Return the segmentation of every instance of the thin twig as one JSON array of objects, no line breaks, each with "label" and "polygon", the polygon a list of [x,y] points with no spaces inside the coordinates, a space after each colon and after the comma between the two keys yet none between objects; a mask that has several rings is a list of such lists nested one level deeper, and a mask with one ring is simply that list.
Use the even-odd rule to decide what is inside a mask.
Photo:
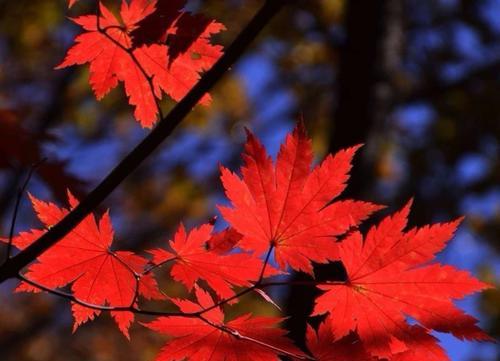
[{"label": "thin twig", "polygon": [[87,308],[102,311],[125,312],[131,312],[138,314],[152,316],[173,316],[191,318],[197,317],[199,315],[179,312],[170,312],[147,310],[143,310],[134,306],[109,306],[93,304],[84,301],[76,297],[72,294],[55,289],[50,288],[34,281],[19,273],[16,278],[34,287],[44,291],[50,294],[70,301]]},{"label": "thin twig", "polygon": [[134,295],[130,305],[130,307],[134,307],[138,300],[140,291],[140,282],[142,275],[134,270],[129,264],[120,258],[116,252],[110,251],[108,250],[109,254],[121,263],[134,277]]},{"label": "thin twig", "polygon": [[170,312],[142,309],[136,306],[135,304],[127,306],[108,306],[89,303],[80,299],[69,293],[48,287],[30,279],[19,273],[16,278],[32,286],[55,296],[62,298],[91,309],[102,311],[125,312],[131,312],[142,315],[151,316],[163,316],[168,317],[173,316],[191,318],[196,318],[216,308],[220,307],[236,298],[248,293],[257,288],[260,289],[276,286],[281,286],[300,285],[313,287],[319,285],[344,285],[346,282],[328,282],[306,281],[301,281],[267,282],[257,286],[254,285],[242,291],[236,296],[222,300],[211,306],[196,312],[185,313],[183,312]]},{"label": "thin twig", "polygon": [[259,286],[256,288],[265,288],[277,286],[303,286],[314,287],[322,285],[328,286],[329,285],[334,285],[338,286],[347,284],[347,282],[343,281],[317,281],[313,280],[307,281],[296,281],[290,280],[292,281],[287,281],[267,282],[263,283]]},{"label": "thin twig", "polygon": [[16,200],[12,219],[10,227],[9,234],[7,249],[5,258],[4,262],[7,262],[10,258],[12,250],[13,242],[13,237],[16,223],[19,209],[22,198],[31,179],[34,172],[42,163],[46,161],[45,158],[32,165],[24,182],[18,192]]},{"label": "thin twig", "polygon": [[262,341],[242,334],[238,331],[227,326],[223,324],[219,324],[209,320],[201,316],[197,317],[202,321],[215,328],[239,340],[247,341],[272,350],[277,353],[286,356],[291,357],[295,359],[306,360],[314,360],[316,359],[306,355],[299,355],[285,350]]},{"label": "thin twig", "polygon": [[[260,287],[262,283],[264,277],[265,271],[270,259],[270,256],[274,247],[275,246],[271,245],[268,250],[258,279],[252,286],[246,288],[232,296],[222,300],[213,305],[209,308],[202,310],[200,314],[205,313],[215,308],[219,307],[232,301]],[[164,265],[176,259],[176,257],[173,257],[162,262],[154,265],[144,271],[142,275],[148,274],[155,269]]]},{"label": "thin twig", "polygon": [[135,280],[135,284],[134,295],[132,299],[129,307],[135,307],[138,303],[140,292],[140,282],[141,276],[137,275],[134,275]]},{"label": "thin twig", "polygon": [[173,257],[166,260],[156,264],[153,264],[148,267],[143,271],[141,275],[143,276],[148,274],[155,270],[156,269],[161,267],[177,259],[179,257]]},{"label": "thin twig", "polygon": [[262,282],[266,267],[269,261],[270,255],[274,246],[271,244],[268,251],[260,273],[260,276],[256,282],[251,286],[246,288],[232,296],[219,301],[213,305],[198,312],[199,315],[203,314],[228,303],[239,298],[244,295],[258,288],[262,288]]},{"label": "thin twig", "polygon": [[262,282],[266,268],[270,259],[270,256],[274,248],[274,244],[272,242],[271,245],[269,248],[265,258],[263,266],[261,270],[260,275],[258,279],[257,284],[259,284]]}]

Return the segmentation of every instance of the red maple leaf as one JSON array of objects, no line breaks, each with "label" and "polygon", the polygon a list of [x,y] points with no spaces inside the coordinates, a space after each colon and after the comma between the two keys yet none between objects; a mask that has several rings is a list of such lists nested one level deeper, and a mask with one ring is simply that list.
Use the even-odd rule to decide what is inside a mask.
[{"label": "red maple leaf", "polygon": [[[168,18],[162,13],[167,24],[166,34],[172,36],[175,47],[183,50],[174,52],[165,43],[157,43],[158,39],[154,39],[147,45],[134,43],[134,38],[141,35],[140,22],[151,16],[156,17],[156,0],[133,0],[129,3],[123,0],[120,12],[121,21],[116,18],[104,5],[100,4],[99,30],[97,17],[93,15],[82,16],[72,20],[87,31],[76,37],[74,46],[69,50],[65,59],[57,68],[61,68],[78,64],[90,63],[90,84],[97,98],[101,99],[121,81],[124,85],[130,104],[135,106],[135,118],[145,127],[150,127],[154,124],[158,111],[155,97],[161,100],[163,91],[175,100],[180,100],[198,80],[201,72],[212,66],[222,53],[222,47],[212,45],[209,40],[212,35],[224,29],[224,25],[181,11],[185,2],[175,2],[176,6],[162,6],[160,1],[159,11],[169,10],[174,16]],[[203,31],[199,33],[195,39],[183,35],[190,32],[190,28],[201,21]],[[210,100],[209,94],[205,96],[200,103],[208,104]]]},{"label": "red maple leaf", "polygon": [[221,177],[227,196],[232,203],[232,207],[220,207],[223,216],[243,237],[238,244],[242,249],[264,253],[273,245],[276,260],[281,268],[285,269],[287,265],[296,270],[312,273],[311,261],[325,263],[338,258],[336,237],[357,225],[380,207],[369,203],[350,200],[330,202],[345,189],[353,155],[358,147],[350,148],[339,152],[334,156],[330,155],[318,166],[311,170],[311,165],[313,156],[311,142],[307,137],[303,126],[299,125],[281,147],[275,167],[260,142],[248,130],[248,137],[243,156],[245,164],[241,169],[242,179],[225,168],[221,169]]},{"label": "red maple leaf", "polygon": [[[114,235],[108,211],[98,221],[92,216],[88,216],[66,236],[39,257],[36,263],[30,265],[25,275],[28,279],[48,288],[55,289],[71,284],[71,290],[76,298],[88,304],[118,307],[127,307],[135,304],[136,288],[138,286],[138,294],[149,299],[159,299],[163,298],[152,275],[141,276],[138,282],[135,278],[143,272],[148,261],[144,258],[127,251],[110,251]],[[54,204],[41,201],[30,195],[31,201],[39,219],[48,228],[57,223],[68,213],[68,209],[60,208]],[[99,315],[100,311],[73,303],[72,308],[75,321],[74,330],[80,325]],[[23,232],[13,239],[13,245],[23,250],[47,231],[35,229],[28,232]],[[133,312],[111,311],[112,315],[123,334],[128,337],[128,329],[134,318]],[[18,287],[17,291],[26,291],[39,292],[36,287],[23,283]],[[69,203],[72,208],[78,203],[72,195],[68,193]]]},{"label": "red maple leaf", "polygon": [[[219,249],[215,251],[207,250],[207,241],[211,240],[213,225],[205,224],[197,228],[192,229],[188,234],[182,224],[169,244],[173,252],[162,249],[156,249],[149,252],[153,255],[153,263],[158,265],[170,261],[174,263],[170,273],[175,280],[181,282],[191,291],[198,280],[204,280],[222,298],[228,298],[234,295],[233,286],[249,286],[251,281],[257,281],[263,268],[263,261],[247,253],[235,253],[231,254],[221,253]],[[268,265],[263,276],[271,276],[279,273]]]},{"label": "red maple leaf", "polygon": [[444,349],[438,344],[438,340],[425,329],[417,325],[409,326],[405,331],[406,337],[404,340],[404,346],[401,352],[394,354],[390,359],[390,361],[419,361],[423,360],[430,361],[450,361]]},{"label": "red maple leaf", "polygon": [[307,328],[306,335],[307,347],[317,361],[376,361],[376,358],[368,354],[359,340],[354,333],[352,333],[345,337],[339,340],[336,339],[331,329],[331,324],[328,322],[322,322],[319,326],[317,333],[312,326],[308,325]]},{"label": "red maple leaf", "polygon": [[[225,323],[223,311],[217,307],[203,314],[206,321],[199,318],[189,318],[176,316],[172,317],[161,317],[150,323],[144,325],[157,332],[168,335],[173,338],[161,350],[155,361],[179,361],[187,359],[191,361],[222,360],[229,361],[279,361],[277,348],[298,355],[303,354],[284,336],[286,332],[276,326],[283,319],[271,317],[253,317],[249,314],[244,315]],[[198,303],[187,300],[171,299],[184,313],[192,313],[214,306],[213,300],[208,293],[196,287],[195,291]],[[255,342],[249,341],[248,338],[252,338]],[[237,333],[241,338],[234,337]],[[223,331],[228,330],[233,334]]]},{"label": "red maple leaf", "polygon": [[[336,339],[332,329],[332,322],[328,319],[321,323],[317,332],[312,327],[308,325],[306,336],[307,346],[317,361],[378,361],[380,359],[368,353],[363,344],[356,333],[352,332],[340,339]],[[419,361],[423,360],[432,361],[445,361],[449,360],[445,352],[437,343],[435,338],[429,334],[424,328],[415,325],[406,328],[406,337],[404,346],[397,351],[397,342],[393,344],[395,354],[389,358],[384,358],[384,360],[397,361]]]},{"label": "red maple leaf", "polygon": [[347,271],[348,281],[344,284],[336,284],[320,286],[326,292],[317,299],[314,314],[331,313],[330,321],[333,333],[337,339],[344,337],[352,331],[356,331],[367,350],[373,355],[387,358],[411,349],[408,340],[413,340],[415,331],[408,326],[406,316],[412,317],[426,329],[452,333],[456,337],[463,339],[487,340],[488,336],[476,326],[476,320],[456,307],[451,301],[488,287],[464,271],[459,271],[453,267],[436,263],[428,264],[452,236],[459,222],[443,223],[403,232],[410,207],[409,203],[403,210],[385,219],[378,227],[370,229],[365,240],[359,232],[353,232],[339,246],[339,255]]}]

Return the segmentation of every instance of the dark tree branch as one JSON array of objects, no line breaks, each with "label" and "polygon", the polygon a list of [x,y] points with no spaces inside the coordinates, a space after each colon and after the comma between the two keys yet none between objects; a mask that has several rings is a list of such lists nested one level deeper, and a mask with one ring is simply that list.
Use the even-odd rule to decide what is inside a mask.
[{"label": "dark tree branch", "polygon": [[212,88],[244,53],[253,41],[276,14],[287,4],[293,0],[267,0],[258,12],[227,49],[225,53],[210,70],[206,72],[200,80],[191,90],[158,124],[145,139],[122,160],[111,172],[90,194],[61,221],[23,251],[0,266],[0,283],[12,278],[17,278],[18,272],[55,244],[75,227],[116,189],[133,171],[139,167],[146,158],[150,156],[163,141],[172,134],[175,129],[198,103],[203,96]]}]

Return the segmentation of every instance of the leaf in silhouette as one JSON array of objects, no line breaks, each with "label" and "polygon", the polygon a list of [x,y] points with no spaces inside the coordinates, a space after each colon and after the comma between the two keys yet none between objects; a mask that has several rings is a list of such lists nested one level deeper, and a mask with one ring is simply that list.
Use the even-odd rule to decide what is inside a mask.
[{"label": "leaf in silhouette", "polygon": [[55,136],[44,134],[36,134],[24,128],[19,120],[19,115],[14,111],[0,108],[0,168],[4,168],[16,171],[21,167],[29,169],[35,164],[39,164],[36,173],[51,190],[52,192],[59,200],[64,201],[66,198],[65,188],[69,187],[79,193],[85,183],[67,171],[65,162],[52,159],[48,159],[44,161],[43,145],[49,142],[58,141]]},{"label": "leaf in silhouette", "polygon": [[312,156],[311,140],[307,138],[303,126],[299,125],[281,147],[275,166],[260,142],[249,132],[243,156],[245,164],[241,169],[242,179],[225,168],[221,169],[221,178],[227,195],[233,207],[220,207],[223,216],[243,237],[238,244],[241,248],[263,254],[273,245],[276,259],[281,269],[285,269],[287,265],[296,270],[312,273],[311,261],[325,263],[338,258],[336,238],[357,225],[380,207],[369,203],[350,200],[330,202],[342,192],[346,185],[353,155],[358,147],[350,148],[339,152],[334,156],[330,155],[318,166],[311,170]]},{"label": "leaf in silhouette", "polygon": [[489,287],[463,271],[459,271],[453,267],[436,263],[428,264],[452,236],[460,221],[438,224],[404,232],[410,205],[408,204],[403,210],[386,219],[377,227],[370,229],[364,241],[360,232],[354,232],[343,241],[339,248],[339,255],[348,273],[348,281],[344,284],[336,284],[320,286],[326,292],[317,299],[314,314],[331,313],[330,319],[333,333],[338,340],[356,330],[364,346],[372,355],[388,358],[407,349],[407,340],[412,339],[412,331],[407,324],[406,316],[410,316],[427,329],[450,333],[461,339],[487,340],[488,336],[476,326],[476,320],[456,307],[452,300]]}]

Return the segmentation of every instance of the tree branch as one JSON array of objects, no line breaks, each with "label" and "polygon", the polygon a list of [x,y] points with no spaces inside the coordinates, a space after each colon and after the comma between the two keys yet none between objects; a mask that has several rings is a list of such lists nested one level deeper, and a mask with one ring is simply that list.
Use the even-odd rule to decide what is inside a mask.
[{"label": "tree branch", "polygon": [[318,281],[294,281],[272,282],[261,283],[260,285],[254,285],[246,288],[233,297],[224,299],[209,307],[196,312],[185,313],[183,312],[170,312],[142,309],[134,304],[127,306],[109,306],[89,303],[74,296],[73,294],[48,287],[41,284],[28,278],[22,274],[18,274],[16,278],[32,286],[50,294],[75,303],[87,308],[102,311],[125,312],[130,312],[137,314],[148,316],[155,316],[197,318],[210,311],[216,308],[224,305],[235,299],[256,289],[262,289],[272,287],[297,285],[313,287],[320,285],[345,285],[345,282],[334,281],[330,282]]},{"label": "tree branch", "polygon": [[[29,279],[20,273],[16,278],[34,287],[38,288],[51,294],[88,308],[101,311],[126,312],[130,312],[137,314],[152,316],[174,317],[197,318],[211,326],[236,338],[236,339],[251,342],[270,349],[282,355],[302,360],[316,360],[308,355],[298,355],[251,337],[245,336],[238,331],[224,325],[215,323],[203,317],[204,314],[215,308],[219,307],[235,298],[234,297],[223,300],[209,307],[196,312],[185,313],[183,312],[170,312],[147,310],[142,310],[133,304],[129,306],[108,306],[92,304],[81,300],[69,293],[47,287]],[[249,292],[259,287],[259,289],[274,286],[289,286],[297,282],[276,282],[262,283],[260,279],[256,284],[246,289],[239,293],[240,296]],[[307,282],[300,282],[301,285],[314,286],[321,284],[344,284],[344,282],[322,282],[311,281]],[[266,261],[263,267],[265,270]]]},{"label": "tree branch", "polygon": [[244,53],[251,43],[276,14],[287,4],[293,0],[267,0],[254,17],[227,49],[225,53],[180,102],[158,124],[145,139],[122,160],[111,172],[89,195],[63,219],[35,242],[15,256],[11,258],[0,267],[0,284],[11,278],[16,278],[20,271],[44,252],[55,244],[75,227],[116,189],[134,170],[138,168],[147,157],[168,137],[172,134],[175,129],[198,103],[205,93],[209,91]]},{"label": "tree branch", "polygon": [[134,305],[130,306],[108,306],[89,303],[79,299],[72,294],[55,289],[49,288],[30,279],[19,273],[16,278],[34,287],[44,291],[50,294],[70,301],[87,308],[102,311],[125,312],[131,312],[138,314],[153,316],[173,316],[191,318],[198,317],[198,314],[193,313],[171,312],[142,310]]},{"label": "tree branch", "polygon": [[156,264],[154,263],[152,264],[144,270],[141,274],[142,276],[146,275],[159,268],[177,259],[178,258],[177,256],[168,259],[164,261],[160,262]]}]

